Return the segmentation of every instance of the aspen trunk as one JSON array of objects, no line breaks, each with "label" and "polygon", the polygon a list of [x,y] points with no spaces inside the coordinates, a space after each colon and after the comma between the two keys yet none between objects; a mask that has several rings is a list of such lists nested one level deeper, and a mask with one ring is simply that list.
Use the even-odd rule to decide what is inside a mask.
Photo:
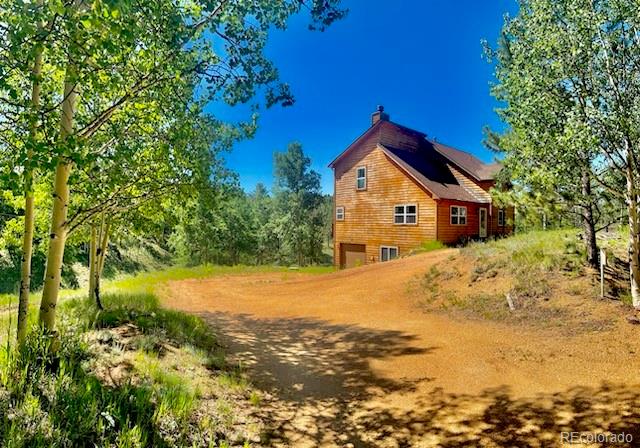
[{"label": "aspen trunk", "polygon": [[89,252],[89,284],[88,297],[90,301],[94,300],[95,285],[95,281],[96,251],[96,238],[97,240],[95,224],[91,224],[91,236]]},{"label": "aspen trunk", "polygon": [[104,214],[103,215],[98,236],[96,250],[94,260],[93,297],[99,310],[103,310],[104,309],[101,302],[101,298],[100,283],[105,261],[108,244],[110,224],[108,219],[105,223]]},{"label": "aspen trunk", "polygon": [[633,307],[640,310],[640,270],[638,260],[640,249],[638,237],[638,199],[635,179],[633,169],[633,165],[629,161],[627,169],[627,199],[629,222],[629,259],[630,285]]},{"label": "aspen trunk", "polygon": [[100,261],[100,250],[104,225],[104,214],[102,214],[100,223],[96,231],[96,225],[92,223],[92,265],[90,269],[90,292],[89,296],[91,300],[95,300],[100,310],[101,309],[99,299],[96,301],[96,287],[98,275],[98,268]]},{"label": "aspen trunk", "polygon": [[[56,166],[51,223],[50,238],[39,317],[40,322],[47,331],[54,331],[55,325],[56,309],[61,278],[63,259],[67,230],[66,226],[69,198],[69,187],[68,182],[71,170],[71,163],[60,156]],[[70,61],[66,73],[61,117],[60,142],[64,144],[68,136],[73,133],[74,118],[78,96],[76,85],[76,75],[74,63]]]},{"label": "aspen trunk", "polygon": [[105,223],[103,231],[101,232],[102,238],[101,242],[100,255],[98,267],[98,274],[100,278],[101,278],[104,267],[108,247],[109,239],[109,235],[111,223],[108,218]]},{"label": "aspen trunk", "polygon": [[[33,169],[30,165],[33,158],[33,150],[31,146],[27,149],[27,156],[24,171],[24,185],[25,205],[24,228],[22,245],[21,274],[18,309],[17,328],[17,339],[19,343],[23,342],[26,336],[27,328],[27,318],[29,302],[33,242],[35,215],[33,184]],[[34,143],[37,136],[37,114],[40,105],[42,64],[43,58],[43,47],[39,44],[35,51],[32,73],[33,79],[31,101],[32,112],[34,116],[30,124],[30,144]]]},{"label": "aspen trunk", "polygon": [[582,217],[586,249],[587,249],[587,260],[589,265],[595,269],[599,267],[598,260],[599,256],[597,244],[595,225],[593,210],[591,182],[589,171],[585,169],[582,173],[582,186],[581,190],[583,198],[583,212]]}]

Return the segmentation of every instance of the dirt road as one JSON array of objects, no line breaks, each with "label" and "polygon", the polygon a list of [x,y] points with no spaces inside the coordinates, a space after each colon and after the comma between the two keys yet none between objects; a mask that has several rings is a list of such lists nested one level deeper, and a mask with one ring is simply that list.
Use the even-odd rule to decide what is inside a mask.
[{"label": "dirt road", "polygon": [[165,296],[166,305],[202,315],[215,329],[232,356],[246,367],[254,383],[268,394],[262,408],[273,424],[271,443],[276,446],[352,446],[356,447],[433,446],[455,447],[498,446],[561,446],[561,431],[613,431],[630,433],[640,447],[640,330],[620,319],[609,331],[561,337],[546,330],[535,330],[476,320],[463,320],[422,311],[409,289],[411,282],[451,255],[454,248],[325,275],[277,274],[238,275],[169,283]]}]

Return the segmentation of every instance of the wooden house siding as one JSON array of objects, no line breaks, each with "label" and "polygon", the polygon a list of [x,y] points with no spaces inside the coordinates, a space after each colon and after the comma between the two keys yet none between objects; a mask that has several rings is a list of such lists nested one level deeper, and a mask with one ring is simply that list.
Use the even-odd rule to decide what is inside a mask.
[{"label": "wooden house siding", "polygon": [[476,198],[480,201],[489,203],[491,201],[491,197],[488,193],[488,190],[478,183],[472,180],[460,171],[456,169],[453,165],[449,164],[448,167],[460,185],[463,185],[467,191],[468,191]]},{"label": "wooden house siding", "polygon": [[506,216],[505,225],[503,226],[499,226],[499,220],[498,216],[499,212],[499,208],[494,206],[492,210],[492,213],[489,227],[491,235],[501,236],[508,235],[513,233],[513,225],[515,218],[515,210],[513,206],[505,207]]},{"label": "wooden house siding", "polygon": [[[439,200],[437,213],[438,221],[437,225],[438,227],[437,239],[443,243],[452,244],[456,243],[465,238],[474,238],[479,236],[479,208],[486,208],[489,212],[489,204],[481,204],[469,202],[450,200]],[[451,224],[450,215],[450,208],[453,205],[467,207],[467,221],[466,225],[455,225]]]},{"label": "wooden house siding", "polygon": [[[506,221],[504,226],[499,226],[499,217],[498,219],[499,208],[492,205],[492,207],[489,222],[489,229],[490,235],[500,236],[512,234],[513,230],[513,224],[515,221],[515,210],[513,206],[505,207],[506,217]],[[477,183],[484,190],[488,192],[494,187],[496,183],[495,180],[484,180]]]},{"label": "wooden house siding", "polygon": [[[334,207],[344,207],[344,220],[336,221],[334,208],[334,261],[337,266],[341,265],[340,244],[364,244],[366,248],[366,263],[379,261],[381,246],[397,246],[401,256],[425,241],[436,238],[436,203],[427,192],[391,162],[377,146],[376,136],[371,136],[363,141],[340,161],[335,167],[335,196]],[[417,204],[418,219],[417,225],[394,225],[394,206],[400,204]],[[363,165],[367,170],[367,185],[365,190],[356,190],[356,170]]]},{"label": "wooden house siding", "polygon": [[[479,238],[479,208],[486,208],[488,216],[487,221],[488,236],[499,236],[511,234],[513,230],[514,214],[514,207],[506,207],[506,226],[498,226],[498,208],[490,204],[483,204],[468,202],[449,200],[438,200],[437,223],[437,239],[443,243],[454,244],[465,238]],[[467,225],[452,225],[450,222],[450,207],[453,205],[463,206],[467,207]]]}]

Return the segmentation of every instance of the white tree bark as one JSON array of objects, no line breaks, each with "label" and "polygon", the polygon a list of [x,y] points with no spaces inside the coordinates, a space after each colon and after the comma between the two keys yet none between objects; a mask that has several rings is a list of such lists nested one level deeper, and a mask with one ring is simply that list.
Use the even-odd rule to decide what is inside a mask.
[{"label": "white tree bark", "polygon": [[630,290],[634,308],[640,309],[640,272],[639,261],[640,247],[639,243],[638,200],[635,175],[633,168],[632,158],[629,152],[628,159],[628,163],[626,175],[627,191],[626,190],[629,222],[629,242],[628,240],[629,254]]},{"label": "white tree bark", "polygon": [[[26,165],[24,169],[24,185],[25,205],[24,228],[22,244],[21,271],[21,276],[19,296],[17,326],[17,339],[19,343],[23,342],[26,336],[30,289],[35,213],[33,185],[33,169],[29,164],[33,157],[33,148],[28,148]],[[37,121],[35,117],[40,107],[41,85],[41,77],[43,58],[43,48],[38,43],[35,52],[32,73],[33,79],[31,101],[32,112],[34,116],[30,125],[29,136],[32,143],[36,140],[37,133]]]},{"label": "white tree bark", "polygon": [[[69,201],[69,187],[68,182],[71,170],[71,163],[63,157],[60,157],[56,166],[51,224],[50,237],[39,317],[40,322],[46,330],[53,331],[55,327],[56,308],[57,304],[61,279],[64,251],[66,240],[66,224]],[[75,66],[73,62],[69,61],[65,78],[64,95],[60,125],[60,142],[64,144],[68,137],[73,134],[74,119],[78,97]]]}]

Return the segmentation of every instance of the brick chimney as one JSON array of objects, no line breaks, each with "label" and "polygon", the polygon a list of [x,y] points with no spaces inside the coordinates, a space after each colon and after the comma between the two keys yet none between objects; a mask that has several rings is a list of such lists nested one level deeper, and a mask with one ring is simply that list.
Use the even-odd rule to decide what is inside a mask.
[{"label": "brick chimney", "polygon": [[378,105],[376,111],[372,114],[371,119],[371,126],[375,125],[378,121],[389,121],[389,114],[388,114],[384,112],[384,108],[382,105]]}]

